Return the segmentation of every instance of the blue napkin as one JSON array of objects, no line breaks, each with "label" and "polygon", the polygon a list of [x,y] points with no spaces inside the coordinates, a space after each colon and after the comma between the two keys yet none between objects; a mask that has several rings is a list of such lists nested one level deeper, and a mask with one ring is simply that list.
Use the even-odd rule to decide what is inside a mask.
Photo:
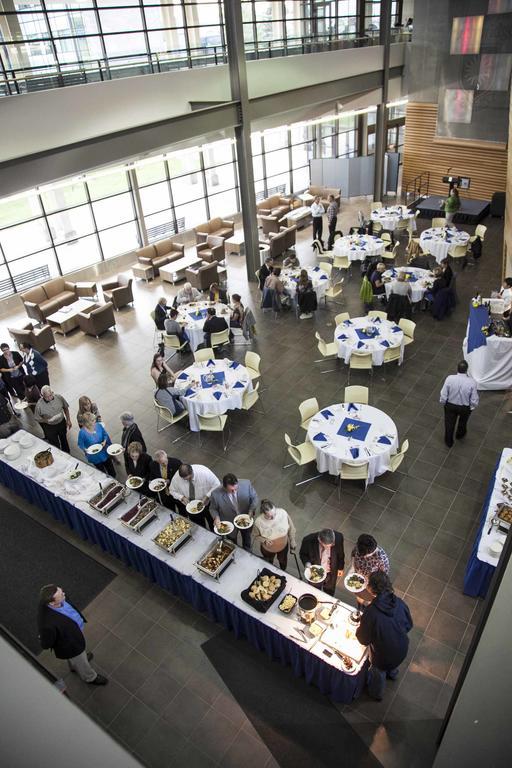
[{"label": "blue napkin", "polygon": [[221,398],[223,393],[218,391],[214,391],[216,392],[213,392],[213,396],[218,400]]},{"label": "blue napkin", "polygon": [[351,320],[350,319],[348,319],[344,321],[343,320],[343,324],[346,326],[352,325],[353,324]]},{"label": "blue napkin", "polygon": [[361,246],[361,250],[366,250],[366,246]]},{"label": "blue napkin", "polygon": [[347,340],[348,337],[344,334],[341,335],[337,337],[339,338],[337,339],[342,340]]},{"label": "blue napkin", "polygon": [[353,458],[355,459],[359,457],[359,448],[355,447],[351,447],[353,448],[350,448],[350,452]]},{"label": "blue napkin", "polygon": [[392,269],[392,273],[391,271],[392,277],[396,277],[397,273],[395,269]]},{"label": "blue napkin", "polygon": [[215,364],[215,363],[212,359],[208,360],[207,365],[208,366],[214,366]]},{"label": "blue napkin", "polygon": [[391,445],[391,440],[385,436],[380,436],[377,441],[379,443],[390,445]]},{"label": "blue napkin", "polygon": [[424,239],[432,239],[432,236],[430,235],[428,236],[424,236],[423,240]]},{"label": "blue napkin", "polygon": [[329,409],[325,409],[321,411],[321,413],[326,419],[330,417],[333,417],[334,415]]},{"label": "blue napkin", "polygon": [[179,380],[185,380],[189,378],[188,374],[187,374],[184,372],[182,372],[178,377]]},{"label": "blue napkin", "polygon": [[238,361],[233,361],[232,363],[231,361],[230,367],[234,369],[238,368],[240,364]]},{"label": "blue napkin", "polygon": [[357,345],[357,348],[360,349],[362,347],[364,347],[364,343],[361,341],[359,341]]},{"label": "blue napkin", "polygon": [[318,432],[313,438],[314,439],[312,440],[328,442],[328,438],[322,432]]},{"label": "blue napkin", "polygon": [[353,245],[350,250],[355,251],[356,249],[355,245],[354,247]]},{"label": "blue napkin", "polygon": [[322,280],[326,280],[328,279],[327,275],[323,275],[318,279]]},{"label": "blue napkin", "polygon": [[384,340],[380,342],[382,346],[387,347],[391,346],[390,345],[388,341],[386,340]]},{"label": "blue napkin", "polygon": [[195,390],[191,388],[188,388],[185,393],[185,397],[189,397],[196,394]]},{"label": "blue napkin", "polygon": [[319,266],[315,266],[313,270],[313,271],[318,272],[316,271],[320,271],[320,267]]},{"label": "blue napkin", "polygon": [[374,317],[376,318],[372,318],[373,323],[381,323],[381,318],[379,317]]},{"label": "blue napkin", "polygon": [[397,333],[402,331],[402,329],[398,326],[393,326],[393,328],[391,329],[393,333]]},{"label": "blue napkin", "polygon": [[348,411],[358,411],[357,405],[353,403],[349,403],[348,406]]},{"label": "blue napkin", "polygon": [[245,386],[239,381],[238,381],[233,385],[233,389],[236,388],[242,388]]}]

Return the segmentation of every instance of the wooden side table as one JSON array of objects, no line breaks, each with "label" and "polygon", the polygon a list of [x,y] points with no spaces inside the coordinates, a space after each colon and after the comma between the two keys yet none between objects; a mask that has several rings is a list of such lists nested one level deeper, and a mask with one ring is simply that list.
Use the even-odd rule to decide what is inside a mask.
[{"label": "wooden side table", "polygon": [[76,284],[77,298],[89,298],[95,300],[97,299],[97,286],[95,282],[77,282]]},{"label": "wooden side table", "polygon": [[139,262],[132,265],[131,270],[132,268],[133,277],[142,279],[147,282],[150,280],[154,279],[154,270],[152,265],[147,265]]}]

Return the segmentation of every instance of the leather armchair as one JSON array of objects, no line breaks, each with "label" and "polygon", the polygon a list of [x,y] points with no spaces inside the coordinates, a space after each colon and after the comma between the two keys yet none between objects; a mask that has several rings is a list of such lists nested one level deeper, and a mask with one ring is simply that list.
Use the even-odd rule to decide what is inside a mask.
[{"label": "leather armchair", "polygon": [[116,322],[112,303],[109,302],[101,306],[94,304],[89,307],[77,316],[80,328],[84,333],[98,337],[113,326],[114,330]]},{"label": "leather armchair", "polygon": [[291,207],[291,202],[289,198],[278,195],[274,195],[261,201],[256,205],[258,215],[275,216],[280,218],[290,211]]},{"label": "leather armchair", "polygon": [[118,310],[128,304],[133,303],[132,280],[121,273],[116,279],[103,282],[102,287],[103,294],[105,301],[112,302],[115,310]]},{"label": "leather armchair", "polygon": [[269,245],[270,247],[270,251],[269,255],[274,259],[279,258],[288,250],[295,246],[296,240],[296,233],[297,227],[293,226],[291,227],[281,227],[279,234],[270,235]]},{"label": "leather armchair", "polygon": [[278,233],[280,228],[279,219],[277,216],[260,215],[258,218],[261,224],[262,230],[264,235],[270,235],[270,233]]},{"label": "leather armchair", "polygon": [[22,343],[28,343],[36,350],[42,354],[52,347],[55,347],[55,340],[52,328],[48,325],[44,325],[40,328],[36,328],[30,323],[24,326],[20,329],[8,328],[9,335],[14,339],[18,346]]},{"label": "leather armchair", "polygon": [[196,243],[201,243],[206,241],[208,236],[214,236],[221,237],[226,239],[234,235],[234,221],[230,220],[225,220],[220,217],[216,217],[194,228],[196,235]]},{"label": "leather armchair", "polygon": [[218,269],[218,265],[217,261],[211,262],[195,269],[191,268],[187,269],[185,275],[187,281],[191,283],[192,286],[201,291],[207,290],[213,282],[219,282]]},{"label": "leather armchair", "polygon": [[225,258],[224,245],[224,238],[215,236],[209,235],[204,243],[199,243],[196,247],[198,257],[209,263],[220,262]]}]

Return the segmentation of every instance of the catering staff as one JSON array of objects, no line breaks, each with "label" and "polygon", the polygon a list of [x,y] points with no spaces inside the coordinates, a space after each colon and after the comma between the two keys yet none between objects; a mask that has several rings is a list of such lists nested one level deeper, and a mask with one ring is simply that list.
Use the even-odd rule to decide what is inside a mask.
[{"label": "catering staff", "polygon": [[27,374],[35,377],[36,383],[39,388],[45,385],[50,385],[48,370],[48,364],[44,357],[27,342],[23,342],[18,345],[23,356],[23,363]]},{"label": "catering staff", "polygon": [[408,606],[394,594],[390,578],[382,571],[375,571],[369,577],[368,590],[373,598],[371,603],[363,612],[356,636],[360,643],[369,647],[371,666],[368,673],[367,682],[369,695],[377,701],[382,701],[386,678],[393,680],[397,678],[399,665],[403,662],[407,655],[409,642],[407,634],[414,626]]},{"label": "catering staff", "polygon": [[[233,522],[235,516],[239,514],[245,514],[253,517],[258,503],[258,496],[251,482],[246,479],[238,479],[233,473],[227,473],[222,480],[222,484],[212,491],[210,497],[210,512],[215,525],[222,520]],[[251,550],[251,529],[241,529],[241,536],[243,548],[247,550]],[[229,537],[233,541],[237,541],[238,530],[236,527]]]},{"label": "catering staff", "polygon": [[281,569],[286,571],[288,550],[294,551],[296,547],[296,529],[288,513],[283,509],[275,506],[271,500],[263,499],[260,505],[260,514],[255,519],[252,531],[254,544],[259,545],[262,557],[272,565],[276,556]]},{"label": "catering staff", "polygon": [[207,466],[197,464],[187,464],[183,463],[173,477],[171,481],[169,490],[178,505],[180,514],[187,515],[185,507],[191,500],[201,500],[203,504],[203,509],[201,513],[193,515],[193,519],[199,524],[206,528],[206,521],[212,529],[213,525],[209,511],[210,499],[211,492],[221,484],[218,478]]},{"label": "catering staff", "polygon": [[[159,478],[171,481],[175,474],[178,470],[182,463],[180,459],[169,457],[164,450],[157,450],[153,455],[153,461],[150,466],[149,475],[150,481]],[[169,484],[167,484],[165,489],[158,494],[151,492],[153,496],[160,499],[163,505],[169,509],[176,511],[176,506],[174,498],[170,495]]]},{"label": "catering staff", "polygon": [[21,399],[24,395],[24,383],[23,379],[24,373],[22,356],[16,351],[11,351],[8,344],[4,343],[0,345],[1,354],[0,357],[0,372],[7,388],[10,394],[18,397]]},{"label": "catering staff", "polygon": [[321,203],[321,197],[316,195],[310,209],[312,217],[313,227],[313,241],[319,240],[323,247],[322,237],[323,223],[323,215],[326,211]]},{"label": "catering staff", "polygon": [[72,425],[69,412],[69,405],[63,396],[55,393],[50,386],[43,386],[41,390],[41,397],[36,405],[34,414],[35,418],[40,424],[43,430],[45,439],[52,445],[70,454],[70,450],[67,438],[67,430],[71,429]]},{"label": "catering staff", "polygon": [[322,566],[328,574],[322,585],[325,592],[330,595],[334,595],[337,578],[343,576],[345,562],[343,545],[344,541],[342,533],[330,529],[324,529],[318,532],[309,534],[303,538],[300,549],[300,557],[306,568],[312,565]]},{"label": "catering staff", "polygon": [[452,447],[454,443],[454,433],[456,426],[455,439],[462,439],[466,433],[467,423],[471,413],[478,405],[479,398],[476,381],[468,375],[468,363],[463,360],[458,363],[457,374],[448,376],[443,385],[440,395],[440,402],[444,404],[445,424],[445,443],[448,447]]}]

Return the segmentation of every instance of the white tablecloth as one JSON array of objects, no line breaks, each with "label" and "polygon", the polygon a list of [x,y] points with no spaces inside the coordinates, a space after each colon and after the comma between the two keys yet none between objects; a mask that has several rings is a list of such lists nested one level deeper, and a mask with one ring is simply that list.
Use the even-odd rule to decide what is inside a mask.
[{"label": "white tablecloth", "polygon": [[433,283],[434,279],[432,274],[429,270],[413,267],[402,268],[386,270],[383,274],[384,279],[390,281],[385,283],[386,296],[389,297],[393,287],[396,282],[396,277],[401,271],[414,276],[417,280],[407,280],[411,288],[411,299],[413,303],[421,301],[425,292]]},{"label": "white tablecloth", "polygon": [[333,247],[333,254],[340,256],[347,256],[350,261],[364,260],[368,256],[381,255],[385,249],[385,243],[379,238],[374,236],[360,235],[349,235],[336,240]]},{"label": "white tablecloth", "polygon": [[[320,472],[327,472],[338,476],[342,463],[354,465],[368,462],[368,483],[372,483],[376,477],[389,470],[390,456],[398,451],[398,436],[395,424],[387,414],[369,405],[353,404],[346,403],[328,406],[312,419],[308,428],[307,436],[316,449],[317,467]],[[346,418],[351,423],[360,424],[359,430],[352,431],[350,437],[339,435],[338,431]],[[363,441],[353,436],[366,430],[366,424],[371,425]],[[353,456],[351,451],[359,448],[359,456]],[[387,439],[387,443],[377,442],[380,437]],[[314,440],[317,435],[321,435],[327,439]]]},{"label": "white tablecloth", "polygon": [[489,336],[486,340],[486,345],[473,350],[469,355],[467,351],[467,336],[463,341],[463,354],[469,366],[469,374],[476,380],[478,390],[507,390],[512,388],[512,338],[508,337]]},{"label": "white tablecloth", "polygon": [[[313,287],[317,295],[318,302],[324,297],[326,290],[329,285],[329,279],[327,273],[317,266],[315,267],[306,267],[310,280],[312,281]],[[300,275],[301,268],[283,268],[281,272],[281,277],[285,287],[289,290],[292,297],[295,300],[297,281]]]},{"label": "white tablecloth", "polygon": [[507,478],[509,486],[512,482],[512,462],[512,449],[504,447],[501,457],[497,472],[494,486],[490,500],[486,521],[480,538],[477,555],[478,559],[493,566],[497,565],[499,557],[491,553],[489,548],[492,543],[497,541],[504,543],[506,538],[505,534],[498,531],[496,526],[488,533],[492,518],[495,516],[497,505],[503,503],[510,506],[512,502],[502,494],[502,479]]},{"label": "white tablecloth", "polygon": [[383,208],[371,211],[370,218],[372,222],[380,223],[385,230],[394,231],[398,225],[399,222],[404,219],[412,220],[412,228],[414,232],[416,229],[416,220],[413,212],[404,206],[389,206]]},{"label": "white tablecloth", "polygon": [[[203,363],[196,363],[184,370],[176,380],[176,385],[182,388],[195,390],[195,394],[183,397],[189,416],[189,423],[191,431],[199,431],[198,415],[209,414],[223,414],[232,409],[241,408],[244,393],[253,389],[251,380],[247,369],[241,364],[237,364],[225,358],[221,360],[210,361]],[[225,377],[224,384],[215,384],[211,387],[203,388],[201,382],[201,377],[210,373],[223,372]],[[237,387],[238,382],[242,385]],[[215,396],[220,394],[219,399]]]},{"label": "white tablecloth", "polygon": [[449,254],[451,254],[455,246],[467,244],[470,236],[467,232],[462,231],[450,226],[451,227],[444,227],[430,228],[423,231],[420,236],[420,244],[423,250],[430,252],[436,259],[439,264]]},{"label": "white tablecloth", "polygon": [[[204,342],[203,328],[205,321],[205,310],[209,307],[215,307],[217,315],[224,317],[229,326],[230,312],[229,307],[224,304],[207,301],[200,301],[178,306],[178,322],[182,323],[184,328],[189,336],[191,349],[195,351],[199,345]],[[193,317],[198,312],[202,314],[198,317]]]},{"label": "white tablecloth", "polygon": [[[357,318],[352,318],[336,327],[334,338],[338,345],[338,356],[348,364],[353,351],[364,353],[371,352],[373,365],[379,366],[383,364],[386,349],[401,346],[400,364],[402,362],[404,346],[404,335],[402,330],[392,322],[364,316]],[[368,337],[362,333],[357,333],[368,328],[375,328],[379,334],[374,337]],[[387,342],[389,347],[381,343]]]}]

